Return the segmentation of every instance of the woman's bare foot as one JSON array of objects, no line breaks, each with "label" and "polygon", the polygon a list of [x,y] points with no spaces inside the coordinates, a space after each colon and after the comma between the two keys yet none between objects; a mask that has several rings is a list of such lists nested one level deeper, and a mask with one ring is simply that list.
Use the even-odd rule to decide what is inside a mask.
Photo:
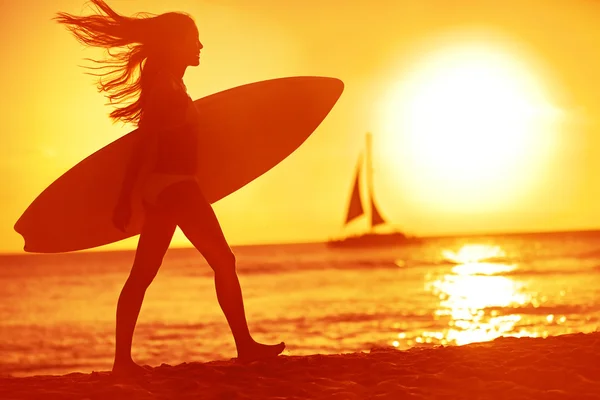
[{"label": "woman's bare foot", "polygon": [[238,349],[238,360],[244,362],[249,362],[271,358],[278,356],[285,348],[284,341],[276,345],[267,345],[252,341],[250,344],[246,345],[242,348]]},{"label": "woman's bare foot", "polygon": [[115,362],[112,369],[112,375],[116,376],[125,377],[132,377],[132,378],[144,376],[150,372],[149,370],[137,364],[132,360],[121,362]]}]

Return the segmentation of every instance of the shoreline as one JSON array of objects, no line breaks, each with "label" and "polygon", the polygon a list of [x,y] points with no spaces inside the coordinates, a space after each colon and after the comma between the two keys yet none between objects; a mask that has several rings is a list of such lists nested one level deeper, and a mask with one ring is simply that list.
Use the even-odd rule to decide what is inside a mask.
[{"label": "shoreline", "polygon": [[458,346],[417,347],[406,350],[397,350],[393,348],[376,348],[367,353],[355,353],[334,355],[280,356],[276,359],[243,365],[234,361],[191,362],[172,366],[165,364],[155,367],[143,380],[116,380],[109,372],[75,373],[60,376],[0,377],[0,399],[99,399],[103,398],[136,400],[141,399],[169,399],[188,398],[217,399],[456,399],[600,399],[600,332],[533,338],[502,337],[491,341]]}]

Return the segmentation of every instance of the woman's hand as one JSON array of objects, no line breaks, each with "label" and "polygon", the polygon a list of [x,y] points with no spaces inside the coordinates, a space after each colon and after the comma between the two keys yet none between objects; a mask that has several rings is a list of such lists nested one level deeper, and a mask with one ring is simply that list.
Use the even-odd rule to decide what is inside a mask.
[{"label": "woman's hand", "polygon": [[115,227],[125,233],[127,227],[130,222],[132,211],[130,201],[120,200],[113,211],[113,216],[112,220]]}]

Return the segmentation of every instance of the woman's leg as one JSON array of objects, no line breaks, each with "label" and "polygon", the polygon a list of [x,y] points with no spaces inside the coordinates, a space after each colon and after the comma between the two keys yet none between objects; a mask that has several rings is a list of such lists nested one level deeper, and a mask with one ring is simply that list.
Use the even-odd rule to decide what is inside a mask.
[{"label": "woman's leg", "polygon": [[132,269],[119,297],[116,316],[116,343],[115,358],[113,368],[114,373],[130,374],[143,371],[142,367],[134,363],[131,356],[132,339],[138,317],[146,290],[157,274],[176,228],[175,222],[166,214],[155,208],[148,208],[145,220],[139,240]]},{"label": "woman's leg", "polygon": [[225,315],[235,340],[239,359],[251,360],[275,356],[282,352],[285,347],[283,343],[276,345],[263,345],[254,341],[250,335],[245,315],[242,293],[237,274],[235,257],[230,248],[225,238],[220,225],[211,206],[204,197],[197,183],[192,181],[186,181],[174,185],[161,194],[161,201],[173,211],[173,215],[180,228],[193,245],[200,251],[210,265],[214,272],[217,297],[220,305]]}]

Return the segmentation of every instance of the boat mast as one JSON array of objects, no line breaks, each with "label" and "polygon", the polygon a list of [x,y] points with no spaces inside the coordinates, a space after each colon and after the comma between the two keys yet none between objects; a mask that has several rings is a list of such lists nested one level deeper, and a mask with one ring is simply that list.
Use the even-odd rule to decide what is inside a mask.
[{"label": "boat mast", "polygon": [[369,218],[369,231],[373,234],[374,227],[380,225],[387,223],[382,216],[376,205],[374,198],[373,178],[372,155],[372,134],[368,132],[366,135],[366,174],[367,192],[369,199]]},{"label": "boat mast", "polygon": [[372,134],[369,132],[366,133],[365,162],[365,170],[367,190],[368,197],[369,201],[368,212],[369,221],[368,223],[370,231],[373,231],[373,226],[372,222],[373,216],[373,201],[372,203],[373,195],[372,162],[371,158],[372,154]]}]

